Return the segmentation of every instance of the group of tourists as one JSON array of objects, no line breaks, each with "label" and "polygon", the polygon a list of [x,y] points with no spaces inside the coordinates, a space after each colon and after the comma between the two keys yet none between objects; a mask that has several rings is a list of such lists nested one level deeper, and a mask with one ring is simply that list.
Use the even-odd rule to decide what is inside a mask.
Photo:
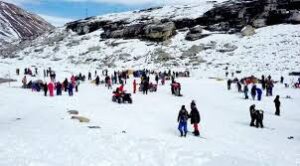
[{"label": "group of tourists", "polygon": [[[52,97],[56,95],[57,96],[61,96],[63,92],[67,92],[68,96],[73,96],[74,94],[74,89],[76,93],[77,92],[79,91],[79,86],[81,81],[85,81],[85,76],[80,73],[76,76],[72,75],[69,79],[65,78],[62,82],[56,80],[56,74],[50,67],[46,70],[44,70],[44,80],[49,78],[49,82],[41,80],[37,80],[33,81],[32,79],[28,79],[28,77],[36,77],[38,74],[38,70],[36,67],[35,70],[37,75],[32,76],[30,68],[26,68],[24,74],[25,74],[22,80],[22,87],[26,89],[30,89],[35,92],[38,92],[43,91],[44,96],[48,96]],[[20,74],[18,69],[17,68],[16,73],[17,75]]]}]

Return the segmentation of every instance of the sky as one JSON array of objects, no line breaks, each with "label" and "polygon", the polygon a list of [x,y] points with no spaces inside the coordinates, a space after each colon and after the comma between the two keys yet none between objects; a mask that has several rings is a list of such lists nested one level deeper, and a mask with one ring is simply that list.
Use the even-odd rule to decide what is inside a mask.
[{"label": "sky", "polygon": [[28,11],[39,15],[49,22],[55,26],[61,26],[68,22],[84,18],[87,16],[96,16],[111,13],[121,12],[142,9],[151,7],[160,6],[168,4],[189,3],[193,1],[202,1],[200,0],[0,0],[1,1],[12,3]]}]

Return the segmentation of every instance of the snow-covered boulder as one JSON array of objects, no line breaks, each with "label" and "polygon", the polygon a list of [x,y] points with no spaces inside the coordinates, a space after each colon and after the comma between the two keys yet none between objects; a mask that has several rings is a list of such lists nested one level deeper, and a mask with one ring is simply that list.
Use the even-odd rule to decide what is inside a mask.
[{"label": "snow-covered boulder", "polygon": [[251,36],[255,34],[255,28],[249,25],[248,25],[242,29],[241,32],[243,36]]}]

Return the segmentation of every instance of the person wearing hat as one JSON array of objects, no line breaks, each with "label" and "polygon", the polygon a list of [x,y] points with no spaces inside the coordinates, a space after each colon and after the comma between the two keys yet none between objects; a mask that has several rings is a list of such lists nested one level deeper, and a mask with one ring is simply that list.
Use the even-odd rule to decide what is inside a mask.
[{"label": "person wearing hat", "polygon": [[186,137],[187,131],[188,133],[187,128],[187,121],[189,117],[189,115],[185,107],[185,105],[182,105],[181,110],[179,112],[177,120],[179,122],[178,129],[180,132],[182,138],[182,136]]},{"label": "person wearing hat", "polygon": [[201,117],[200,119],[200,114],[197,108],[194,99],[191,103],[191,113],[190,111],[191,124],[192,124],[194,128],[194,132],[192,133],[196,136],[199,136],[200,135],[198,127],[199,122],[200,124]]}]

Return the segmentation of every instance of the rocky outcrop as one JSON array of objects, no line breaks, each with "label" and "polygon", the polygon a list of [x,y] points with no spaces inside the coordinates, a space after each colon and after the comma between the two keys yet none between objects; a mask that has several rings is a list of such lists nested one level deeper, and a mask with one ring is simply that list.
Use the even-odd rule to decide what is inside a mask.
[{"label": "rocky outcrop", "polygon": [[231,0],[216,6],[211,10],[207,12],[201,17],[197,19],[199,24],[206,26],[206,29],[213,31],[236,32],[240,32],[242,28],[248,25],[258,28],[271,25],[286,23],[290,23],[294,20],[297,20],[297,14],[294,13],[299,13],[300,6],[300,2],[297,0],[234,0],[236,1]]},{"label": "rocky outcrop", "polygon": [[[81,20],[67,24],[66,28],[78,33],[80,36],[94,31],[100,29],[104,31],[101,35],[102,39],[116,38],[133,39],[137,39],[155,41],[163,41],[167,40],[176,34],[176,30],[185,31],[189,30],[186,36],[186,40],[195,41],[207,36],[207,34],[202,34],[202,28],[209,31],[218,31],[224,33],[240,33],[243,28],[249,25],[254,28],[258,28],[276,24],[287,23],[300,23],[300,13],[299,15],[300,4],[300,0],[230,0],[223,3],[215,5],[214,8],[205,13],[200,17],[194,19],[190,18],[164,18],[160,20],[156,20],[154,17],[142,15],[135,20],[127,21],[131,19],[114,21],[112,20],[103,20],[100,18],[90,18],[83,20]],[[151,8],[141,11],[137,11],[137,13],[151,12],[162,8]],[[243,35],[247,35],[254,34],[248,32]]]},{"label": "rocky outcrop", "polygon": [[165,23],[151,24],[146,26],[145,29],[145,37],[151,40],[160,41],[164,41],[168,39],[174,35],[176,30],[175,25],[173,22],[167,22]]}]

